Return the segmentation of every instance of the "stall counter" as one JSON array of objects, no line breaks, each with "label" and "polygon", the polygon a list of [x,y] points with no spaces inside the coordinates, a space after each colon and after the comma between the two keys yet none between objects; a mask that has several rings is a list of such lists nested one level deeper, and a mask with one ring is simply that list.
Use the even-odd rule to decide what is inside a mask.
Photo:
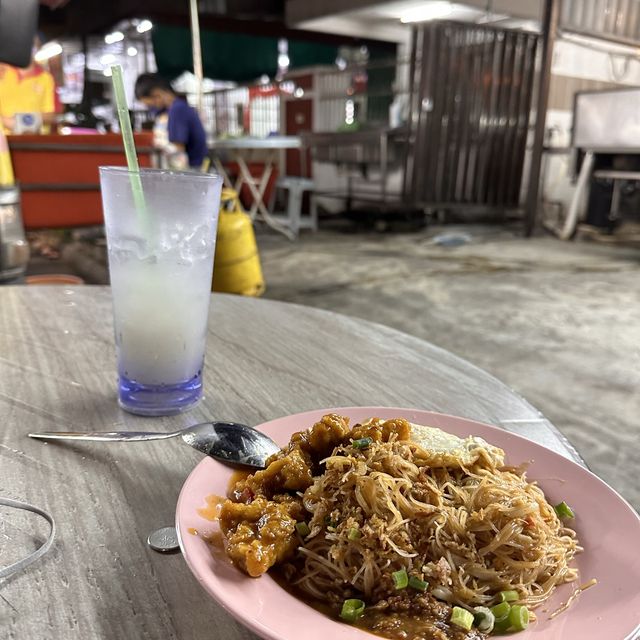
[{"label": "stall counter", "polygon": [[[63,135],[52,134],[48,135],[9,135],[8,140],[15,177],[21,191],[22,213],[26,229],[73,227],[103,224],[103,218],[100,194],[98,167],[104,165],[124,166],[126,162],[121,136],[117,134]],[[154,167],[157,150],[152,147],[153,135],[149,132],[134,134],[140,167]]]}]

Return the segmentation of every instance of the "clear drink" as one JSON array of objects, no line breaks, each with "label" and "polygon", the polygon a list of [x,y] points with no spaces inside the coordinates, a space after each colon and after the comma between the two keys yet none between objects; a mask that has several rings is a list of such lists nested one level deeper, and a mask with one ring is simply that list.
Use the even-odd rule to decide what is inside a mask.
[{"label": "clear drink", "polygon": [[141,169],[139,174],[144,196],[144,209],[136,205],[130,172],[126,168],[100,167],[100,176],[108,246],[119,382],[119,403],[126,411],[146,415],[166,415],[183,411],[193,406],[202,397],[202,378],[218,213],[222,180],[216,175]]}]

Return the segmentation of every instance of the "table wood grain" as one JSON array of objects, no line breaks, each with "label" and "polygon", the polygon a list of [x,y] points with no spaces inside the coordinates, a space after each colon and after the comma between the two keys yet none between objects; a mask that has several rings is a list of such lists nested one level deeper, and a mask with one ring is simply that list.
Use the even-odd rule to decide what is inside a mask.
[{"label": "table wood grain", "polygon": [[[116,404],[116,382],[110,289],[88,287],[0,287],[0,495],[45,507],[57,520],[58,534],[51,552],[38,564],[0,584],[0,637],[10,639],[196,639],[249,640],[254,638],[204,594],[179,554],[163,557],[144,544],[150,531],[173,523],[176,500],[184,480],[201,456],[177,441],[121,444],[47,444],[27,438],[28,431],[69,430],[170,430],[210,419],[232,420],[254,424],[291,413],[332,406],[377,405],[410,407],[456,414],[518,431],[573,459],[580,459],[556,429],[523,399],[490,375],[449,353],[416,338],[376,324],[310,308],[262,300],[214,295],[210,311],[203,403],[186,414],[165,418],[143,418],[123,413]],[[35,517],[0,509],[0,565],[5,565],[40,544],[47,530]]]}]

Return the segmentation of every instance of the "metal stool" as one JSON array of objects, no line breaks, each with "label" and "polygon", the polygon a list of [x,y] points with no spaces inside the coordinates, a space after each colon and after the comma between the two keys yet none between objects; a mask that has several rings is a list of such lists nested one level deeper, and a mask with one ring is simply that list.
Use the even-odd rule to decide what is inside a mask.
[{"label": "metal stool", "polygon": [[283,189],[288,191],[287,208],[285,214],[273,215],[276,220],[290,229],[295,238],[298,236],[300,229],[310,229],[317,232],[317,216],[316,207],[312,206],[309,216],[302,216],[301,212],[303,195],[305,191],[313,191],[314,187],[314,183],[311,179],[292,176],[283,176],[276,182],[276,189]]}]

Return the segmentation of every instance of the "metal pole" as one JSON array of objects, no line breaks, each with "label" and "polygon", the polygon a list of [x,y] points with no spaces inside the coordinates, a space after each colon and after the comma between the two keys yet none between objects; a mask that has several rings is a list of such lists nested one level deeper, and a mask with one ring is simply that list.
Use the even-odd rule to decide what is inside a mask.
[{"label": "metal pole", "polygon": [[149,53],[148,48],[149,34],[144,34],[143,37],[144,61],[144,72],[147,73],[149,72]]},{"label": "metal pole", "polygon": [[524,232],[527,237],[532,235],[535,225],[538,206],[542,155],[544,142],[545,124],[548,103],[553,49],[557,34],[561,0],[545,0],[542,28],[542,53],[538,89],[534,135],[526,203]]},{"label": "metal pole", "polygon": [[190,0],[190,14],[192,42],[192,50],[194,73],[197,79],[197,105],[200,116],[203,117],[203,72],[199,22],[198,9],[198,0]]},{"label": "metal pole", "polygon": [[91,108],[89,94],[89,84],[88,51],[88,39],[86,35],[82,35],[82,50],[84,63],[83,76],[83,90],[81,102],[81,109],[83,113],[90,114],[91,112]]}]

